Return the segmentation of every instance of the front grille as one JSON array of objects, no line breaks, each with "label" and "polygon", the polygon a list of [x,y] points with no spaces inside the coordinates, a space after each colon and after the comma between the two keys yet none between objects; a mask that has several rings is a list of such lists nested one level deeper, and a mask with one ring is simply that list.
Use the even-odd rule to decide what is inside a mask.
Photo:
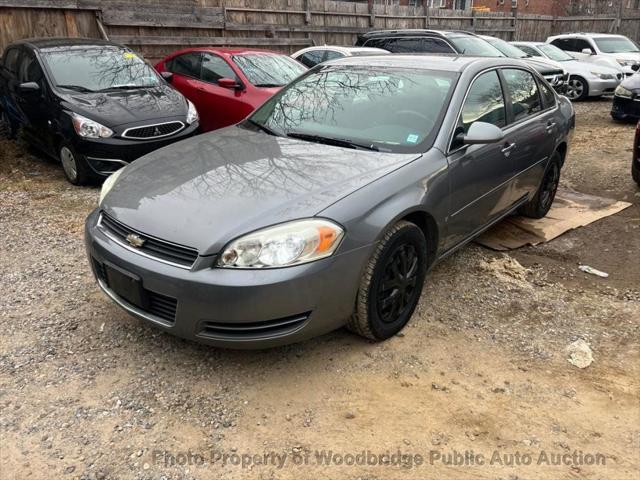
[{"label": "front grille", "polygon": [[121,135],[126,138],[137,139],[145,139],[165,137],[173,134],[179,131],[184,127],[183,123],[179,121],[174,122],[171,122],[159,124],[132,128],[125,130],[125,132]]},{"label": "front grille", "polygon": [[[113,219],[103,212],[102,213],[99,221],[99,225],[103,230],[120,243],[135,251],[164,262],[183,267],[190,268],[198,257],[198,251],[192,248],[175,244],[149,236],[143,233],[137,231]],[[132,234],[136,235],[145,242],[139,247],[134,247],[128,242],[127,237]]]},{"label": "front grille", "polygon": [[[177,299],[143,288],[142,288],[144,296],[146,299],[146,306],[134,305],[144,311],[162,319],[172,324],[175,322],[177,307]],[[97,278],[102,281],[105,285],[111,289],[106,271],[105,265],[94,258],[92,258],[94,268]],[[116,291],[111,292],[120,297]]]},{"label": "front grille", "polygon": [[280,336],[292,333],[302,327],[309,317],[310,312],[302,314],[268,321],[245,323],[228,323],[204,322],[201,326],[199,336],[203,337],[221,339],[248,339]]}]

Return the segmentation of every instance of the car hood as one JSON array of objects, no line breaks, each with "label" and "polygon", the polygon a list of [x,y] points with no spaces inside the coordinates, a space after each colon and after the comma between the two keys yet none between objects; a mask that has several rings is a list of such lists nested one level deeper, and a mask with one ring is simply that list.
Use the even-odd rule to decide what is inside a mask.
[{"label": "car hood", "polygon": [[238,126],[233,126],[185,140],[156,151],[137,160],[125,169],[103,201],[102,208],[106,213],[128,226],[148,235],[198,249],[201,255],[216,254],[232,239],[260,228],[291,220],[313,216],[347,195],[420,156],[416,154],[394,154],[335,147],[268,135]]},{"label": "car hood", "polygon": [[162,85],[150,88],[93,93],[75,93],[63,95],[66,108],[99,122],[110,128],[129,123],[186,115],[188,107],[185,99],[180,93],[167,85]]},{"label": "car hood", "polygon": [[585,75],[589,76],[591,72],[595,72],[614,75],[615,76],[621,73],[620,69],[615,68],[604,65],[584,62],[576,60],[562,61],[562,65],[571,75]]},{"label": "car hood", "polygon": [[635,73],[635,74],[624,79],[621,83],[622,86],[627,89],[633,91],[640,91],[640,73]]},{"label": "car hood", "polygon": [[539,72],[543,74],[555,70],[564,70],[560,63],[549,59],[533,58],[528,57],[526,58],[520,59],[530,65]]}]

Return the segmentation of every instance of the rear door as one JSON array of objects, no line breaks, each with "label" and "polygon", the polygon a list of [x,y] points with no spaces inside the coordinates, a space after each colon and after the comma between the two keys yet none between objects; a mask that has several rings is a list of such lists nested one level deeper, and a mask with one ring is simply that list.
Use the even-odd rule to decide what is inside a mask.
[{"label": "rear door", "polygon": [[461,111],[448,154],[450,190],[450,215],[448,219],[448,232],[445,244],[447,249],[453,247],[481,229],[508,210],[515,201],[512,185],[516,170],[514,161],[509,148],[512,141],[507,134],[504,142],[484,145],[464,145],[456,137],[467,133],[471,124],[477,121],[490,123],[504,129],[507,124],[507,109],[500,77],[497,70],[490,70],[479,75],[470,86]]},{"label": "rear door", "polygon": [[535,75],[525,69],[513,68],[503,68],[501,72],[506,95],[508,119],[509,124],[505,131],[514,145],[511,157],[514,162],[517,176],[514,182],[514,193],[517,200],[536,190],[548,161],[555,148],[554,138],[558,130],[554,117],[557,109],[554,95],[542,81],[537,81]]}]

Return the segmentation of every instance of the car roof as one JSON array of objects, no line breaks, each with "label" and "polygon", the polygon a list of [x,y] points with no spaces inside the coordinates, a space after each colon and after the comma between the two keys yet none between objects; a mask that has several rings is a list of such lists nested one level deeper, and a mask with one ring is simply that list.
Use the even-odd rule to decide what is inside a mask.
[{"label": "car roof", "polygon": [[338,59],[326,62],[322,65],[346,65],[353,66],[390,67],[457,72],[461,72],[469,68],[474,68],[479,70],[496,66],[528,66],[525,62],[505,57],[478,57],[449,54],[392,54],[386,55],[361,57],[355,56]]},{"label": "car roof", "polygon": [[292,56],[311,51],[322,50],[333,50],[345,53],[346,54],[356,52],[380,52],[391,53],[386,50],[380,48],[372,47],[348,46],[324,45],[318,45],[316,46],[308,47],[295,52]]},{"label": "car roof", "polygon": [[623,35],[615,34],[600,33],[582,32],[575,32],[571,33],[566,33],[552,36],[551,38],[574,37],[572,38],[583,37],[590,37],[594,38],[607,37],[622,37],[627,38]]},{"label": "car roof", "polygon": [[173,52],[165,57],[166,59],[175,57],[186,53],[195,52],[205,52],[214,53],[223,56],[229,56],[247,54],[263,54],[287,56],[286,54],[281,52],[270,50],[254,48],[224,47],[200,46],[202,47],[190,47]]},{"label": "car roof", "polygon": [[417,35],[429,35],[445,37],[460,36],[464,35],[475,36],[472,33],[460,30],[445,30],[423,29],[404,29],[400,30],[376,30],[367,32],[361,35],[364,38],[369,38],[378,36],[382,37],[392,35],[404,36]]},{"label": "car roof", "polygon": [[43,50],[43,49],[64,47],[85,46],[111,46],[115,47],[126,48],[119,44],[105,40],[93,38],[79,38],[57,37],[51,37],[49,38],[32,38],[24,39],[11,43],[10,46],[26,45],[36,49]]}]

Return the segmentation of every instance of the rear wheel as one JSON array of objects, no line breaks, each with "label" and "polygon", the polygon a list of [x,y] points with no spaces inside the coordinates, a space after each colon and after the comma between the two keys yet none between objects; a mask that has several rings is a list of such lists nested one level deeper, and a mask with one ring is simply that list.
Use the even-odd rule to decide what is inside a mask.
[{"label": "rear wheel", "polygon": [[383,238],[378,244],[366,268],[360,284],[355,311],[347,325],[349,329],[367,338],[378,341],[384,340],[396,334],[407,324],[415,309],[421,294],[427,267],[427,246],[424,234],[415,224],[405,221],[400,221],[386,232]]},{"label": "rear wheel", "polygon": [[567,86],[566,96],[572,100],[584,100],[588,95],[588,84],[585,79],[579,76],[571,76],[568,81]]},{"label": "rear wheel", "polygon": [[59,150],[59,158],[62,165],[65,176],[69,182],[75,185],[85,185],[91,178],[91,171],[85,159],[76,153],[74,148],[70,144],[65,142],[60,145]]},{"label": "rear wheel", "polygon": [[559,183],[561,166],[561,157],[556,151],[548,165],[539,188],[534,197],[521,208],[520,213],[525,216],[537,219],[542,218],[547,214],[553,203]]}]

